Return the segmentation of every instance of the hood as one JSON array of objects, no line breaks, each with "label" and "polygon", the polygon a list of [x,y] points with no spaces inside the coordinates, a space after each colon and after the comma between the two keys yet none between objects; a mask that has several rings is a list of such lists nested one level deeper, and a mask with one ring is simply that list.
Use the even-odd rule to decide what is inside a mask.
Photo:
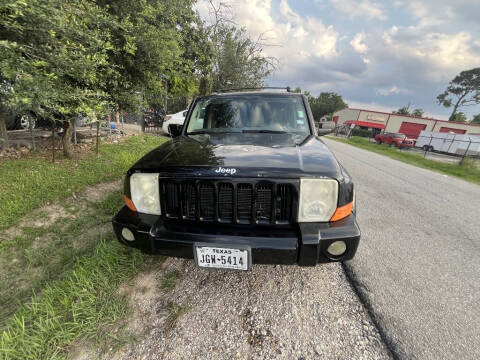
[{"label": "hood", "polygon": [[320,139],[312,135],[302,136],[291,134],[253,134],[226,134],[183,136],[169,141],[147,154],[131,168],[130,172],[140,171],[157,172],[168,176],[174,173],[179,176],[197,176],[260,177],[295,178],[308,175],[338,178],[342,175],[340,166],[331,152]]}]

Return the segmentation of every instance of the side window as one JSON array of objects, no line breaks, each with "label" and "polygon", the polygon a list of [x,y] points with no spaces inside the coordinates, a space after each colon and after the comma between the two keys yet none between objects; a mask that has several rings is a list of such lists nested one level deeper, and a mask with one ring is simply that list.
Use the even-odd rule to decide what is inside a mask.
[{"label": "side window", "polygon": [[205,126],[204,125],[205,107],[201,106],[196,106],[191,116],[189,123],[189,131],[192,131],[201,129]]}]

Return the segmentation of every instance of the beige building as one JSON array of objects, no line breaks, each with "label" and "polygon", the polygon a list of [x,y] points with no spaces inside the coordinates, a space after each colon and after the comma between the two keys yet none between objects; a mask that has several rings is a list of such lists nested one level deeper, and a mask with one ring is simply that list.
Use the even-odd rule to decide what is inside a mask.
[{"label": "beige building", "polygon": [[338,111],[333,114],[333,121],[338,125],[347,124],[352,124],[356,126],[381,130],[388,132],[395,132],[402,133],[412,138],[417,138],[419,134],[422,130],[440,132],[452,132],[462,134],[480,134],[480,125],[474,125],[463,123],[453,122],[430,118],[422,118],[411,116],[361,109],[348,108]]}]

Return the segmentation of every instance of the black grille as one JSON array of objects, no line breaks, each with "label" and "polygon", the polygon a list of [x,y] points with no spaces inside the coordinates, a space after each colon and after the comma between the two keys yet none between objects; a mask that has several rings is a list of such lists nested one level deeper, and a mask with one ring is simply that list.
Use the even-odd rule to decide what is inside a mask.
[{"label": "black grille", "polygon": [[258,222],[267,223],[271,222],[272,214],[272,184],[257,184],[255,204],[256,218]]},{"label": "black grille", "polygon": [[237,189],[237,218],[240,223],[250,223],[252,219],[253,191],[253,186],[250,184],[245,184],[241,183],[243,184],[238,184]]},{"label": "black grille", "polygon": [[220,183],[218,191],[218,203],[219,217],[219,221],[226,222],[232,222],[233,220],[234,196],[234,192],[233,185],[229,183]]},{"label": "black grille", "polygon": [[161,180],[160,188],[162,192],[161,196],[166,217],[170,218],[190,220],[197,220],[201,222],[208,222],[217,221],[223,223],[256,224],[289,224],[295,214],[293,209],[295,205],[295,186],[291,183],[281,183],[277,184],[267,181],[237,182],[218,181],[214,180],[210,181],[203,180],[195,182],[191,181]]},{"label": "black grille", "polygon": [[201,183],[199,186],[199,206],[200,204],[199,214],[200,220],[205,221],[210,221],[214,220],[215,214],[215,188],[213,184]]},{"label": "black grille", "polygon": [[176,218],[179,214],[179,207],[178,188],[178,184],[173,182],[167,182],[165,185],[165,209],[167,217],[172,217]]},{"label": "black grille", "polygon": [[292,215],[293,199],[293,192],[290,184],[280,184],[277,187],[275,202],[276,200],[276,208],[275,206],[276,211],[275,218],[278,223],[288,223],[290,220]]},{"label": "black grille", "polygon": [[184,219],[196,219],[196,201],[197,199],[195,185],[194,183],[185,183],[181,184],[181,188],[182,204],[181,202],[182,210],[182,214]]}]

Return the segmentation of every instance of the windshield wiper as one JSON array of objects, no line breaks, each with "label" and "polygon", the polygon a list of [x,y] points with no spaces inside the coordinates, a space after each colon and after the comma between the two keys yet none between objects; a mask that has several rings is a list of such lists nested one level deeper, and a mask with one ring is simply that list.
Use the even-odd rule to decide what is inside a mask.
[{"label": "windshield wiper", "polygon": [[242,133],[263,133],[280,134],[286,134],[289,132],[280,130],[258,129],[258,130],[249,129],[245,129],[247,130],[242,130]]}]

